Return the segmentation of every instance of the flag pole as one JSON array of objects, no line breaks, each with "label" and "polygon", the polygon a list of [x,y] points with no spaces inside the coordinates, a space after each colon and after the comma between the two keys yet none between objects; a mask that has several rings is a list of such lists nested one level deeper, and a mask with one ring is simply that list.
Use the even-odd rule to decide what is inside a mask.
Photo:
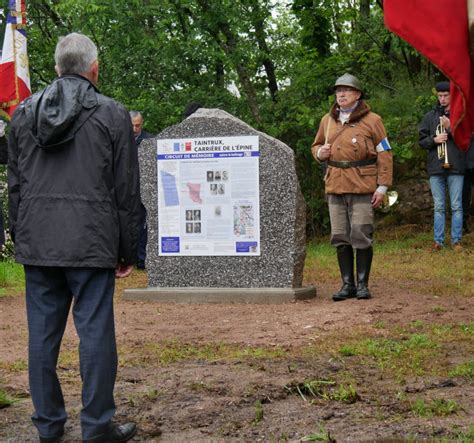
[{"label": "flag pole", "polygon": [[469,32],[470,50],[471,60],[473,60],[474,62],[474,0],[467,0],[468,23]]}]

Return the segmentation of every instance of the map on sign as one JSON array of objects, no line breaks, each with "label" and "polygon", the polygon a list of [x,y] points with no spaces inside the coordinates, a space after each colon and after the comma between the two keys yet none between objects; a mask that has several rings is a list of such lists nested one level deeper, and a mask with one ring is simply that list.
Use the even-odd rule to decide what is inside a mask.
[{"label": "map on sign", "polygon": [[179,199],[176,182],[176,177],[173,175],[165,171],[161,171],[161,182],[166,206],[175,206],[179,205]]},{"label": "map on sign", "polygon": [[199,204],[202,204],[203,202],[201,198],[200,193],[201,185],[198,183],[187,183],[187,185],[189,192],[189,196],[192,201]]}]

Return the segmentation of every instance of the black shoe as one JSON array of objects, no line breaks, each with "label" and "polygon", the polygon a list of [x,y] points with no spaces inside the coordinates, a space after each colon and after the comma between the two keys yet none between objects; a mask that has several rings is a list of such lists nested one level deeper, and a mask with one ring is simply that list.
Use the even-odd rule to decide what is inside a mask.
[{"label": "black shoe", "polygon": [[51,437],[39,437],[40,441],[40,443],[59,443],[61,439],[61,438],[64,434],[64,430],[62,430],[57,436]]},{"label": "black shoe", "polygon": [[353,285],[348,284],[344,283],[340,291],[336,292],[332,297],[333,301],[343,301],[351,298],[355,298],[356,296],[356,287]]},{"label": "black shoe", "polygon": [[136,265],[137,269],[141,270],[145,270],[145,262],[143,261],[138,261]]},{"label": "black shoe", "polygon": [[113,424],[110,429],[106,433],[101,436],[93,438],[94,439],[83,440],[83,443],[108,443],[125,442],[131,439],[137,432],[137,428],[135,423],[130,422],[122,425]]},{"label": "black shoe", "polygon": [[358,300],[366,299],[370,299],[371,298],[371,294],[367,286],[363,284],[360,284],[357,288],[356,296]]}]

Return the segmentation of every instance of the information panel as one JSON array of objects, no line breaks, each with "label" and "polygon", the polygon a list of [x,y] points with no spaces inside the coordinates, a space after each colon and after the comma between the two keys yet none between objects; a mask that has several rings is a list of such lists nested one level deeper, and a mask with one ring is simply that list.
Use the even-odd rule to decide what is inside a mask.
[{"label": "information panel", "polygon": [[172,139],[158,140],[157,151],[158,200],[159,256],[225,256],[260,255],[259,192],[259,136],[240,136],[185,139]]}]

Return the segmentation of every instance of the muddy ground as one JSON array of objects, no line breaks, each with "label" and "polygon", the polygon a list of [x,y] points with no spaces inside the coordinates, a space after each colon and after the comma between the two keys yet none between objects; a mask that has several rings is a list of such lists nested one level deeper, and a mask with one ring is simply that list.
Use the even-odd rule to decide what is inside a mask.
[{"label": "muddy ground", "polygon": [[[331,302],[331,293],[339,287],[339,282],[317,284],[318,297],[310,301],[272,305],[192,305],[122,301],[119,288],[116,300],[116,324],[120,363],[116,387],[117,421],[137,421],[139,430],[133,441],[154,442],[214,442],[301,441],[305,438],[331,438],[339,442],[386,441],[460,441],[455,435],[466,435],[474,421],[474,387],[470,378],[429,375],[399,378],[387,369],[356,356],[342,356],[336,353],[338,341],[351,336],[380,336],[397,327],[403,328],[415,322],[427,324],[459,324],[472,322],[474,297],[436,297],[418,293],[405,282],[397,286],[376,278],[371,285],[375,298],[368,301]],[[0,298],[0,386],[21,400],[0,411],[0,441],[15,442],[37,441],[37,436],[29,418],[32,406],[28,393],[26,362],[27,356],[27,337],[24,298],[19,295]],[[65,442],[79,441],[80,385],[76,354],[77,338],[70,320],[65,336],[59,372],[70,418],[66,426]],[[347,402],[313,395],[304,389],[304,380],[344,380],[345,376],[358,393]],[[451,400],[461,407],[454,413],[441,416],[419,417],[409,405],[417,398]],[[446,363],[466,362],[466,352],[472,352],[472,341],[444,350]],[[134,278],[125,283],[131,287],[146,286],[145,273],[136,271]],[[168,357],[158,361],[154,342],[169,350]],[[218,357],[224,353],[220,347],[251,351]],[[183,352],[187,345],[189,354],[185,359],[174,356],[172,352]],[[203,350],[202,356],[192,351],[197,349]],[[314,347],[317,352],[307,352]]]}]

